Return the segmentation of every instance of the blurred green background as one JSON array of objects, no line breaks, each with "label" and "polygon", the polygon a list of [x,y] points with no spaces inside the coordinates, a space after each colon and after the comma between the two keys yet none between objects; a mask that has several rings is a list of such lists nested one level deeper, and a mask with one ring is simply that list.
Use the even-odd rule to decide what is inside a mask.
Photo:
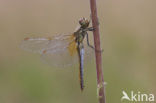
[{"label": "blurred green background", "polygon": [[[0,0],[0,73],[0,103],[73,103],[97,103],[96,74],[95,63],[89,63],[85,68],[85,88],[83,92],[80,91],[78,76],[78,68],[72,68],[60,70],[43,63],[40,59],[40,55],[27,52],[20,49],[19,46],[23,38],[34,36],[51,36],[55,34],[66,33],[70,33],[74,31],[78,23],[79,18],[84,17],[89,18],[90,10],[89,0],[16,0]],[[131,91],[150,94],[151,93],[156,94],[156,52],[156,1],[154,0],[97,0],[98,12],[99,17],[102,48],[104,49],[103,56],[103,68],[104,78],[107,83],[105,90],[106,90],[106,97],[107,103],[121,103],[122,91],[123,89],[128,93]],[[126,101],[122,102],[126,103]]]}]

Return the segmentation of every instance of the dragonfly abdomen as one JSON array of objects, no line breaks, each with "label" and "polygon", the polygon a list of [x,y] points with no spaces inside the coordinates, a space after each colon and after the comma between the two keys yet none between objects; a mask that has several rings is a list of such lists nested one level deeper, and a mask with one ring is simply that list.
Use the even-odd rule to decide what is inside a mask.
[{"label": "dragonfly abdomen", "polygon": [[83,91],[84,87],[84,77],[83,79],[84,74],[83,76],[84,70],[84,49],[82,44],[81,43],[78,47],[79,59],[79,75],[80,83],[81,91]]}]

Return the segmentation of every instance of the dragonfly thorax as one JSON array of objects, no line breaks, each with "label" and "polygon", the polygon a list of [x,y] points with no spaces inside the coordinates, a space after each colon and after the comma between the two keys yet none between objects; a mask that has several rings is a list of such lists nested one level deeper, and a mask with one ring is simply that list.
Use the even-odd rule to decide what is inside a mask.
[{"label": "dragonfly thorax", "polygon": [[74,34],[76,38],[77,39],[75,39],[77,43],[82,43],[84,39],[84,38],[87,33],[86,29],[80,27],[75,33],[74,31]]}]

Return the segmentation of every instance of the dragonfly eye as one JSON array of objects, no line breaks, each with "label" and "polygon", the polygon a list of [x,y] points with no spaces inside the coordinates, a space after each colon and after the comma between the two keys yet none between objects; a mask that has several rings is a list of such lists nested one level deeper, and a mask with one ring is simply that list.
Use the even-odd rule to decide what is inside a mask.
[{"label": "dragonfly eye", "polygon": [[89,25],[89,21],[85,18],[84,17],[79,20],[79,24],[80,24],[82,28],[87,28]]}]

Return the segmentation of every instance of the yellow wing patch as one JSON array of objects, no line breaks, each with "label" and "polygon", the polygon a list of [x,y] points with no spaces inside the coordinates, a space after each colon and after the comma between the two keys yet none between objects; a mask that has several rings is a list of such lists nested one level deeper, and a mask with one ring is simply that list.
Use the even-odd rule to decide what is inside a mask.
[{"label": "yellow wing patch", "polygon": [[71,56],[72,56],[77,53],[77,43],[75,41],[75,36],[73,34],[69,39],[73,41],[71,42],[70,43],[68,47],[69,52]]}]

